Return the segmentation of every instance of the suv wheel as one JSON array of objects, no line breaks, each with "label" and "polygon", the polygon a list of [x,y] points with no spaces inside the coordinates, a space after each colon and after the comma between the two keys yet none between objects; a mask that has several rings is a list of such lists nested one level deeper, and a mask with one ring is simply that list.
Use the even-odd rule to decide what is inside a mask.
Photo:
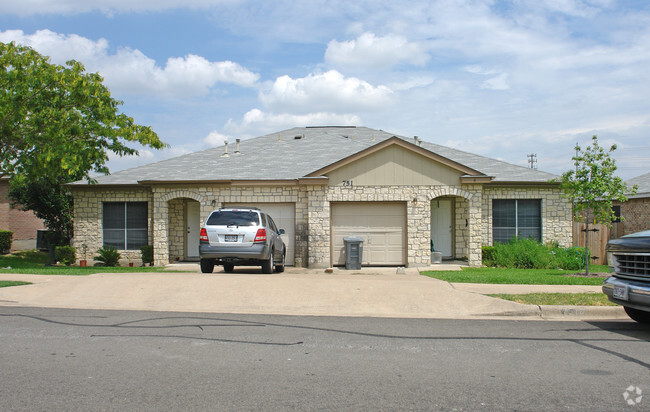
[{"label": "suv wheel", "polygon": [[265,274],[270,274],[273,272],[274,264],[274,253],[276,253],[272,250],[270,254],[270,256],[268,260],[263,261],[262,266],[262,272]]},{"label": "suv wheel", "polygon": [[275,265],[275,272],[280,273],[284,272],[285,268],[285,259],[286,251],[283,251],[281,259],[281,261]]},{"label": "suv wheel", "polygon": [[201,272],[204,273],[212,273],[214,269],[214,261],[210,259],[201,259],[200,262]]},{"label": "suv wheel", "polygon": [[232,273],[234,270],[234,265],[231,263],[224,263],[223,265],[225,273]]},{"label": "suv wheel", "polygon": [[645,324],[650,324],[650,312],[640,310],[628,307],[624,307],[625,312],[626,312],[629,317],[637,322]]}]

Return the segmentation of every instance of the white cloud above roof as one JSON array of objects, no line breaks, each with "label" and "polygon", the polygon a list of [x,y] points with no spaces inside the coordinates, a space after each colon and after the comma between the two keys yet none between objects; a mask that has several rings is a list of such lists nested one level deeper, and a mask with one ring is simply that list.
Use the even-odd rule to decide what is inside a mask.
[{"label": "white cloud above roof", "polygon": [[250,71],[238,64],[230,61],[211,62],[203,57],[192,54],[181,57],[170,57],[164,66],[158,65],[155,60],[136,49],[120,48],[114,53],[109,52],[109,42],[103,38],[95,41],[76,35],[65,35],[46,30],[39,30],[32,34],[26,34],[20,30],[10,30],[0,33],[0,41],[7,42],[13,41],[33,48],[43,54],[49,56],[54,63],[62,64],[68,60],[75,59],[85,64],[87,71],[101,73],[112,92],[122,94],[139,94],[181,97],[200,96],[208,94],[211,89],[220,83],[233,84],[243,87],[253,87],[260,76]]},{"label": "white cloud above roof", "polygon": [[287,75],[278,77],[273,83],[269,90],[260,93],[260,101],[268,108],[275,112],[293,111],[298,113],[321,112],[346,113],[352,111],[361,111],[386,107],[393,103],[393,91],[386,86],[382,85],[374,86],[363,80],[353,77],[347,77],[335,70],[331,70],[324,73],[312,74],[302,78],[293,78]]},{"label": "white cloud above roof", "polygon": [[384,69],[393,67],[401,63],[406,63],[421,66],[427,62],[429,56],[422,45],[414,42],[409,42],[405,36],[392,34],[378,37],[373,33],[367,31],[354,40],[344,41],[330,40],[325,55],[325,61],[335,66],[348,67],[361,67],[375,69]]}]

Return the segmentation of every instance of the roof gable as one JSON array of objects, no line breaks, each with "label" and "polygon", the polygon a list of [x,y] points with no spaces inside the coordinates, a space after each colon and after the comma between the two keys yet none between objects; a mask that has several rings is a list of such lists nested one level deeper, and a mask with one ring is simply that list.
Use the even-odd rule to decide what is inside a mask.
[{"label": "roof gable", "polygon": [[484,176],[484,174],[459,163],[453,161],[423,148],[415,145],[397,137],[393,136],[383,141],[333,163],[315,171],[306,176],[313,177],[326,175],[340,168],[351,164],[374,154],[391,146],[397,146],[418,154],[427,158],[434,162],[444,165],[462,174]]}]

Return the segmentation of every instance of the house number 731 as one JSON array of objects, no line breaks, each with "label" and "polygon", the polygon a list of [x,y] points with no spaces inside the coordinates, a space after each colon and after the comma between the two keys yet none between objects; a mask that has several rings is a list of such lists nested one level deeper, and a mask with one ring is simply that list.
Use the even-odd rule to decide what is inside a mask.
[{"label": "house number 731", "polygon": [[353,186],[353,181],[351,180],[343,180],[342,183],[343,186],[346,187]]}]

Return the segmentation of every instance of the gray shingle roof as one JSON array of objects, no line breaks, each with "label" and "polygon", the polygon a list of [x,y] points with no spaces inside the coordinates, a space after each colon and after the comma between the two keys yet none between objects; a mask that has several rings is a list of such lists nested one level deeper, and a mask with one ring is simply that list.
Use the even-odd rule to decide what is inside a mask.
[{"label": "gray shingle roof", "polygon": [[630,187],[636,185],[638,186],[637,193],[634,197],[650,197],[650,172],[630,179],[625,183]]},{"label": "gray shingle roof", "polygon": [[[290,180],[302,178],[313,172],[393,137],[398,138],[410,143],[414,143],[414,139],[364,127],[330,127],[298,127],[242,141],[239,146],[240,154],[235,153],[236,147],[235,142],[230,142],[228,149],[229,156],[224,157],[224,146],[217,147],[117,172],[113,174],[96,178],[98,185],[129,185],[144,181],[171,182],[237,180]],[[495,182],[545,182],[557,176],[552,174],[422,141],[421,147],[446,158],[493,177]],[[85,184],[82,180],[73,184]]]}]

